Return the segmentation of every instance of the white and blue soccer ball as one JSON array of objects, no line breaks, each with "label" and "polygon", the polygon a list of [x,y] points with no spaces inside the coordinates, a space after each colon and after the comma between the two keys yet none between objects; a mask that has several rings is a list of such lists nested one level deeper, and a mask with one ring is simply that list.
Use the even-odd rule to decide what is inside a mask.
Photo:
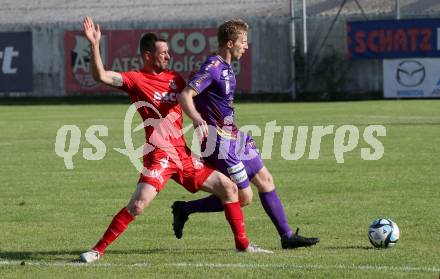
[{"label": "white and blue soccer ball", "polygon": [[394,221],[388,219],[380,218],[382,219],[377,219],[372,222],[368,229],[368,237],[372,245],[376,248],[391,248],[396,244],[399,239],[400,235],[400,231],[397,225]]}]

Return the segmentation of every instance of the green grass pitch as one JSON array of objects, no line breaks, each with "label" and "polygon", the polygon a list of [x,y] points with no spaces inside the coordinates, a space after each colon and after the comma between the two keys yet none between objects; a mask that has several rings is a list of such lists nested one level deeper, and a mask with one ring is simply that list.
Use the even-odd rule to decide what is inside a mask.
[{"label": "green grass pitch", "polygon": [[[361,102],[236,104],[236,117],[240,126],[254,124],[263,128],[267,122],[275,120],[279,126],[298,126],[355,125],[360,131],[359,146],[344,155],[345,163],[338,165],[333,154],[334,133],[323,138],[319,159],[308,160],[310,137],[306,147],[306,153],[301,159],[288,161],[280,156],[281,133],[276,133],[271,160],[264,160],[273,175],[292,228],[300,227],[303,235],[321,237],[321,244],[308,249],[282,250],[275,229],[261,207],[255,187],[253,203],[244,209],[248,237],[262,247],[274,250],[275,255],[249,255],[234,253],[232,236],[222,213],[192,215],[185,228],[183,240],[175,239],[171,228],[172,218],[170,206],[174,200],[203,197],[204,193],[190,194],[173,182],[169,183],[152,204],[109,249],[101,261],[88,265],[76,264],[78,255],[95,244],[116,212],[125,205],[134,189],[139,175],[128,159],[112,148],[123,148],[123,121],[128,105],[52,105],[0,106],[0,278],[304,278],[438,278],[440,271],[440,100],[414,100],[410,101],[367,101]],[[400,227],[401,237],[395,248],[382,250],[373,249],[367,239],[367,228],[372,220],[380,217],[391,217]],[[55,154],[55,138],[59,127],[70,124],[77,125],[82,133],[80,150],[73,158],[74,170],[67,170],[62,159]],[[106,157],[98,162],[83,159],[82,148],[91,146],[83,136],[88,126],[100,124],[108,127],[108,137],[100,137],[107,147]],[[363,161],[360,155],[362,147],[369,147],[361,136],[365,127],[372,124],[384,125],[387,135],[379,138],[385,149],[383,157],[376,161]],[[135,134],[136,147],[142,143],[143,133]],[[255,136],[257,143],[261,148],[263,136]]]}]

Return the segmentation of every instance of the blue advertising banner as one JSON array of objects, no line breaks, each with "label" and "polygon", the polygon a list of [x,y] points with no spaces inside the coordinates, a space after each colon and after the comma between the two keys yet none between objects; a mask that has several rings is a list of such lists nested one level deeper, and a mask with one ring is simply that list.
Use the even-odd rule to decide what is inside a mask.
[{"label": "blue advertising banner", "polygon": [[382,20],[360,21],[347,21],[347,32],[348,54],[350,59],[382,59],[418,57],[440,57],[440,19],[410,19],[406,20]]},{"label": "blue advertising banner", "polygon": [[29,92],[33,90],[33,81],[32,76],[33,70],[32,47],[32,32],[0,32],[0,92]]}]

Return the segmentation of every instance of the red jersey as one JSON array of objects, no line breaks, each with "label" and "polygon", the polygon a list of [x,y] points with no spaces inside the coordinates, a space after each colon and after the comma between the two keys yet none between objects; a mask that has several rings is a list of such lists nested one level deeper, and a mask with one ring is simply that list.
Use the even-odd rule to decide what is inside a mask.
[{"label": "red jersey", "polygon": [[186,84],[182,77],[177,72],[166,70],[157,75],[138,71],[121,72],[123,84],[121,89],[128,93],[132,103],[143,101],[137,108],[144,122],[146,141],[156,147],[182,146],[186,146],[182,130],[182,110],[177,100],[177,96],[185,88]]}]

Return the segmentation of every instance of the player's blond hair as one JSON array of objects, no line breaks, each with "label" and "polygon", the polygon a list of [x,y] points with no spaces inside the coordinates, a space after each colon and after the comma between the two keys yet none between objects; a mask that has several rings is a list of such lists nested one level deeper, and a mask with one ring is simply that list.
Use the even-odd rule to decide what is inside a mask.
[{"label": "player's blond hair", "polygon": [[219,46],[220,48],[226,45],[229,40],[231,40],[234,44],[238,38],[239,34],[240,34],[244,32],[248,32],[249,27],[247,23],[240,19],[232,19],[234,20],[229,20],[220,25],[218,29],[218,34],[217,32]]}]

